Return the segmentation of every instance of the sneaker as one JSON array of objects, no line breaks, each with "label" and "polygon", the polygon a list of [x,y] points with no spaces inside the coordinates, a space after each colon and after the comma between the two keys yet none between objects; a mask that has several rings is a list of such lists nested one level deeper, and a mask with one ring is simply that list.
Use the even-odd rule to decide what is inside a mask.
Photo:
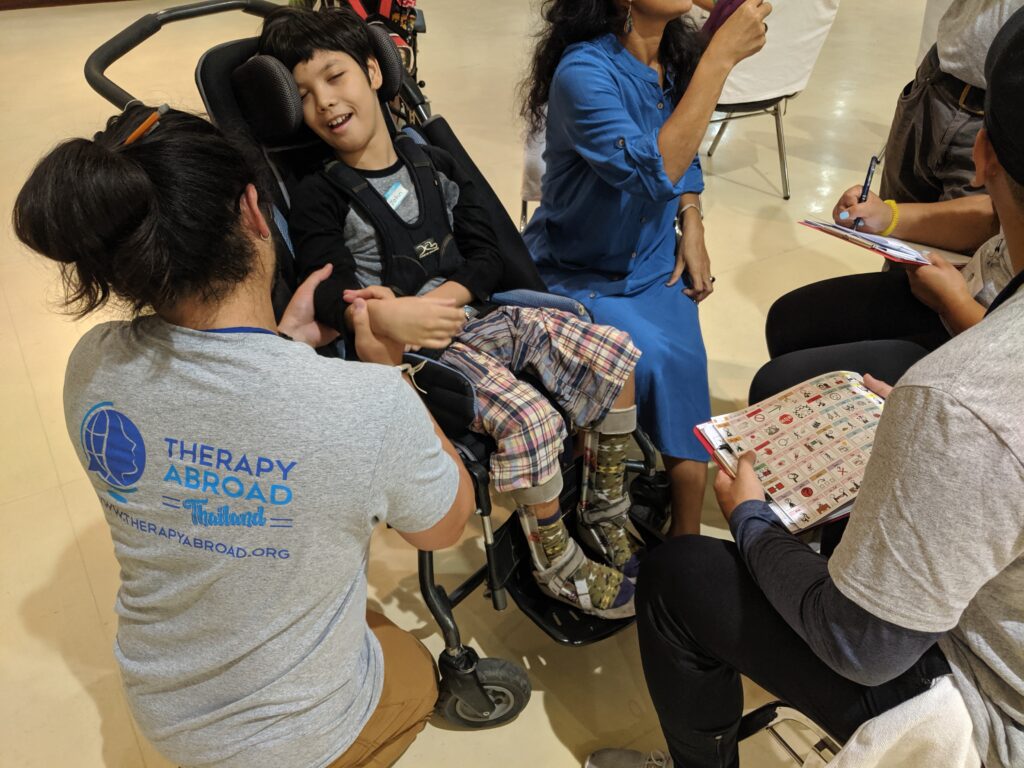
[{"label": "sneaker", "polygon": [[644,551],[644,546],[640,537],[629,520],[627,513],[623,512],[605,519],[597,519],[601,516],[581,509],[578,516],[578,533],[582,542],[609,565],[619,571],[629,580],[635,582],[638,574],[640,559]]},{"label": "sneaker", "polygon": [[565,537],[564,551],[553,560],[547,568],[535,569],[534,575],[541,588],[556,599],[576,607],[582,612],[602,618],[613,619],[635,617],[634,584],[623,576],[619,571],[588,559],[576,541],[569,538],[564,526],[559,526]]},{"label": "sneaker", "polygon": [[607,748],[596,751],[588,756],[584,764],[584,768],[673,768],[673,761],[670,757],[659,751],[655,751],[646,753],[635,750]]}]

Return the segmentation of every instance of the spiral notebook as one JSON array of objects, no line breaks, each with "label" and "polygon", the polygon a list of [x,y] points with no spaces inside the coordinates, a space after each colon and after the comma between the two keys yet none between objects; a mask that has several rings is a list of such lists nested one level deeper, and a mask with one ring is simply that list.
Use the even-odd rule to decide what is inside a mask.
[{"label": "spiral notebook", "polygon": [[723,470],[734,476],[739,455],[751,449],[757,452],[755,467],[772,509],[790,531],[798,532],[847,515],[859,491],[874,440],[875,432],[885,401],[866,388],[860,375],[846,371],[837,371],[814,378],[743,410],[714,417],[694,428],[695,434]]}]

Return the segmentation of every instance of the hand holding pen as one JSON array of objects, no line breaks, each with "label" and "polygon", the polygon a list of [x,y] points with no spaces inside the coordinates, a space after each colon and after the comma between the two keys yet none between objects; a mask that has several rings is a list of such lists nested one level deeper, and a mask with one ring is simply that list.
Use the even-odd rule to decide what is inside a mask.
[{"label": "hand holding pen", "polygon": [[862,201],[863,187],[858,185],[852,187],[845,191],[836,204],[832,213],[832,217],[836,224],[844,227],[853,228],[855,224],[859,231],[870,234],[878,234],[887,229],[892,220],[893,213],[891,208],[877,195],[869,191],[866,199]]}]

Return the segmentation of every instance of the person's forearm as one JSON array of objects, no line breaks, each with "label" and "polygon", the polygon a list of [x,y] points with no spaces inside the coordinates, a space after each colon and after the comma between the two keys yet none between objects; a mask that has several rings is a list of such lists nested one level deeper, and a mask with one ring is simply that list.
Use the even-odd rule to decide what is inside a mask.
[{"label": "person's forearm", "polygon": [[715,0],[693,0],[694,4],[706,11],[711,11],[715,4]]},{"label": "person's forearm", "polygon": [[895,230],[891,233],[894,237],[961,253],[971,253],[999,232],[999,223],[989,195],[973,195],[952,200],[929,203],[898,203],[899,221]]},{"label": "person's forearm", "polygon": [[937,639],[939,635],[906,629],[877,618],[844,596],[835,586],[829,574],[826,558],[813,551],[777,524],[777,520],[765,502],[746,502],[734,510],[730,525],[743,559],[755,581],[776,610],[822,661],[839,674],[863,685],[877,685],[897,676],[910,667]]},{"label": "person's forearm", "polygon": [[472,293],[464,286],[457,282],[449,280],[443,283],[425,294],[423,295],[435,298],[454,299],[456,306],[462,306],[472,302],[474,298]]},{"label": "person's forearm", "polygon": [[684,175],[691,164],[702,141],[731,67],[712,52],[704,52],[682,98],[658,134],[658,146],[662,156],[665,170],[670,181],[674,184]]},{"label": "person's forearm", "polygon": [[985,307],[972,298],[968,298],[963,301],[947,308],[941,315],[951,332],[956,335],[974,326],[984,318],[986,311]]}]

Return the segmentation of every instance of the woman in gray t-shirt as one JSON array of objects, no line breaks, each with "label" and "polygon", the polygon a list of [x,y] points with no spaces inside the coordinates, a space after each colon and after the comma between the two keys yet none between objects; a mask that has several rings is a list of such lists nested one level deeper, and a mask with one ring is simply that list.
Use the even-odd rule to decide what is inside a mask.
[{"label": "woman in gray t-shirt", "polygon": [[371,754],[397,759],[429,718],[437,693],[432,657],[414,638],[366,610],[368,548],[375,525],[384,520],[420,550],[446,547],[456,540],[474,507],[470,480],[451,447],[394,365],[401,361],[401,346],[371,333],[365,306],[356,308],[356,343],[365,364],[319,358],[311,347],[331,341],[331,333],[313,322],[312,290],[331,270],[326,267],[301,286],[278,325],[270,301],[275,262],[269,227],[246,158],[211,125],[194,115],[132,106],[92,139],[68,140],[43,159],[19,194],[15,209],[15,230],[24,243],[61,265],[69,306],[82,316],[116,299],[135,319],[101,324],[83,336],[69,359],[64,394],[67,428],[110,526],[122,579],[115,606],[119,621],[115,649],[131,710],[146,737],[175,764],[228,768],[356,766]]}]

